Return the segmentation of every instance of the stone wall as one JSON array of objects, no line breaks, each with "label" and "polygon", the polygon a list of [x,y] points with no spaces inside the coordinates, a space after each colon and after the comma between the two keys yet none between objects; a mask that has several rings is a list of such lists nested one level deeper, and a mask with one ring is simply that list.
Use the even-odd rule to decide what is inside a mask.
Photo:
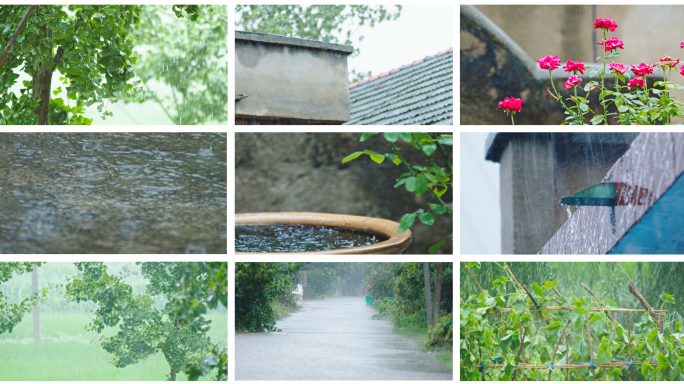
[{"label": "stone wall", "polygon": [[[427,208],[427,202],[434,202],[433,198],[427,194],[418,198],[403,187],[393,188],[397,178],[407,170],[402,166],[397,166],[387,160],[381,164],[374,163],[365,155],[342,165],[342,159],[353,152],[368,149],[383,153],[392,152],[391,148],[379,134],[364,142],[359,142],[360,133],[236,133],[235,176],[235,213],[306,211],[367,216],[399,221],[403,214]],[[427,254],[430,246],[436,243],[443,237],[453,233],[453,215],[437,215],[437,220],[431,228],[418,222],[412,227],[413,243],[407,250],[407,254]],[[410,163],[422,165],[425,161],[424,156],[408,144],[400,140],[397,145]],[[441,253],[454,253],[451,244],[445,244],[441,249]],[[442,198],[452,206],[453,196],[450,190]]]}]

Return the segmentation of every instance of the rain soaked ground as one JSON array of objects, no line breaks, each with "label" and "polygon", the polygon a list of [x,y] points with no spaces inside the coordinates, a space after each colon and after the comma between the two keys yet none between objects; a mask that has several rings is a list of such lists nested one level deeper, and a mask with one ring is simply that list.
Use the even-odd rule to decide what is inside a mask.
[{"label": "rain soaked ground", "polygon": [[369,319],[377,312],[365,304],[364,297],[341,297],[303,303],[302,310],[280,321],[276,325],[283,332],[259,333],[237,333],[235,337],[235,367],[237,380],[453,380],[453,373],[451,369],[420,348],[415,341],[407,337],[391,333],[392,327],[388,321]]},{"label": "rain soaked ground", "polygon": [[355,231],[313,226],[293,225],[244,225],[235,227],[236,239],[235,249],[239,252],[306,252],[358,247],[377,243],[387,238]]},{"label": "rain soaked ground", "polygon": [[226,133],[0,133],[0,253],[227,253],[227,203]]}]

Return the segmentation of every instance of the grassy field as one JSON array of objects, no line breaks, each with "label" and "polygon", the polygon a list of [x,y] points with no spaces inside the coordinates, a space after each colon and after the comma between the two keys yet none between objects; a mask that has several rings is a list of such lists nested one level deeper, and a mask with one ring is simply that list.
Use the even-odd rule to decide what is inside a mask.
[{"label": "grassy field", "polygon": [[[170,369],[161,353],[154,355],[146,361],[123,368],[116,368],[109,361],[111,357],[95,342],[90,342],[99,338],[97,333],[84,331],[84,327],[90,321],[86,314],[41,314],[41,342],[33,342],[32,317],[29,313],[11,334],[0,335],[0,381],[25,380],[39,381],[56,380],[125,380],[136,381],[147,380],[164,381]],[[227,346],[227,314],[213,314],[206,317],[213,322],[208,333],[212,341]],[[188,380],[184,373],[179,373],[176,380]],[[116,333],[116,328],[107,329],[107,334]],[[212,371],[212,375],[202,380],[208,380],[214,377],[216,371]]]}]

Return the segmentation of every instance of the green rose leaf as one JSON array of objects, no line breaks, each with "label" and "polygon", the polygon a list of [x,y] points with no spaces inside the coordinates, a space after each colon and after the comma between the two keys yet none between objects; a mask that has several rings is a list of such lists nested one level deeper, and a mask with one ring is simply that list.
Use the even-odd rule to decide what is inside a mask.
[{"label": "green rose leaf", "polygon": [[435,218],[431,213],[427,212],[426,212],[419,215],[419,220],[423,223],[430,226],[434,224],[435,220]]},{"label": "green rose leaf", "polygon": [[359,141],[362,142],[366,141],[368,139],[373,135],[376,133],[374,132],[367,132],[362,134]]},{"label": "green rose leaf", "polygon": [[400,224],[398,229],[398,233],[401,233],[405,231],[413,225],[415,221],[415,215],[410,213],[408,214],[404,214],[400,220]]},{"label": "green rose leaf", "polygon": [[352,160],[357,158],[363,154],[363,152],[356,152],[349,155],[342,160],[342,163],[345,163]]},{"label": "green rose leaf", "polygon": [[397,141],[399,137],[397,133],[393,133],[387,132],[385,133],[383,133],[384,138],[389,142],[393,143]]},{"label": "green rose leaf", "polygon": [[420,196],[424,194],[427,190],[428,186],[427,185],[427,181],[423,175],[419,174],[416,178],[415,191],[416,196]]}]

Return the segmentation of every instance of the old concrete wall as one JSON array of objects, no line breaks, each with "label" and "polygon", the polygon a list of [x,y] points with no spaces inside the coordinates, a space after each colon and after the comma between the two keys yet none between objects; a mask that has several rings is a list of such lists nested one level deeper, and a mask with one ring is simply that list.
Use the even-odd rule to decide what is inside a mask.
[{"label": "old concrete wall", "polygon": [[[558,55],[563,65],[570,59],[575,61],[594,62],[593,51],[593,23],[591,5],[477,5],[476,7],[496,24],[535,60],[548,55]],[[624,43],[625,49],[620,51],[620,56],[616,62],[631,64],[658,62],[665,54],[675,58],[684,58],[678,44],[684,39],[684,5],[596,5],[596,18],[612,17],[618,25],[617,31],[608,33],[608,37],[618,36]],[[675,83],[684,84],[684,78],[673,70],[672,78]],[[684,101],[684,91],[674,90],[671,95]],[[596,41],[601,41],[603,37],[602,29],[596,31]],[[597,55],[602,56],[602,46],[597,46]]]},{"label": "old concrete wall", "polygon": [[258,41],[246,38],[256,34],[236,33],[235,56],[236,60],[235,75],[236,94],[249,95],[236,103],[236,118],[288,119],[314,120],[321,123],[340,124],[350,119],[350,106],[347,75],[347,55],[354,49],[329,49],[336,44],[309,46],[302,45],[306,40],[267,35],[272,42]]},{"label": "old concrete wall", "polygon": [[540,134],[536,140],[528,140],[524,137],[518,136],[514,137],[503,152],[500,170],[500,190],[502,221],[502,254],[529,254],[538,252],[541,248],[555,232],[553,204],[554,204],[554,161],[553,141],[551,135]]},{"label": "old concrete wall", "polygon": [[489,141],[490,145],[502,147],[496,155],[488,154],[488,159],[500,162],[500,194],[502,225],[502,253],[507,254],[526,254],[537,253],[562,226],[568,219],[566,209],[558,205],[560,199],[599,183],[614,164],[629,148],[632,141],[637,137],[638,133],[588,133],[524,133],[502,134],[500,142]]},{"label": "old concrete wall", "polygon": [[[360,133],[236,133],[235,213],[307,211],[367,216],[399,221],[403,214],[426,208],[428,202],[435,202],[432,198],[426,195],[418,197],[402,188],[393,188],[397,179],[406,169],[387,161],[380,164],[374,163],[365,155],[342,165],[342,159],[353,152],[365,149],[371,149],[381,153],[391,152],[391,147],[377,134],[364,143],[359,142]],[[426,254],[429,247],[444,237],[453,233],[453,215],[437,215],[437,220],[432,227],[416,222],[412,228],[413,243],[405,253]],[[406,143],[399,142],[398,146],[409,163],[424,164],[424,157]],[[454,253],[452,244],[445,244],[440,251],[446,254]],[[453,207],[453,196],[450,190],[442,198]]]}]

